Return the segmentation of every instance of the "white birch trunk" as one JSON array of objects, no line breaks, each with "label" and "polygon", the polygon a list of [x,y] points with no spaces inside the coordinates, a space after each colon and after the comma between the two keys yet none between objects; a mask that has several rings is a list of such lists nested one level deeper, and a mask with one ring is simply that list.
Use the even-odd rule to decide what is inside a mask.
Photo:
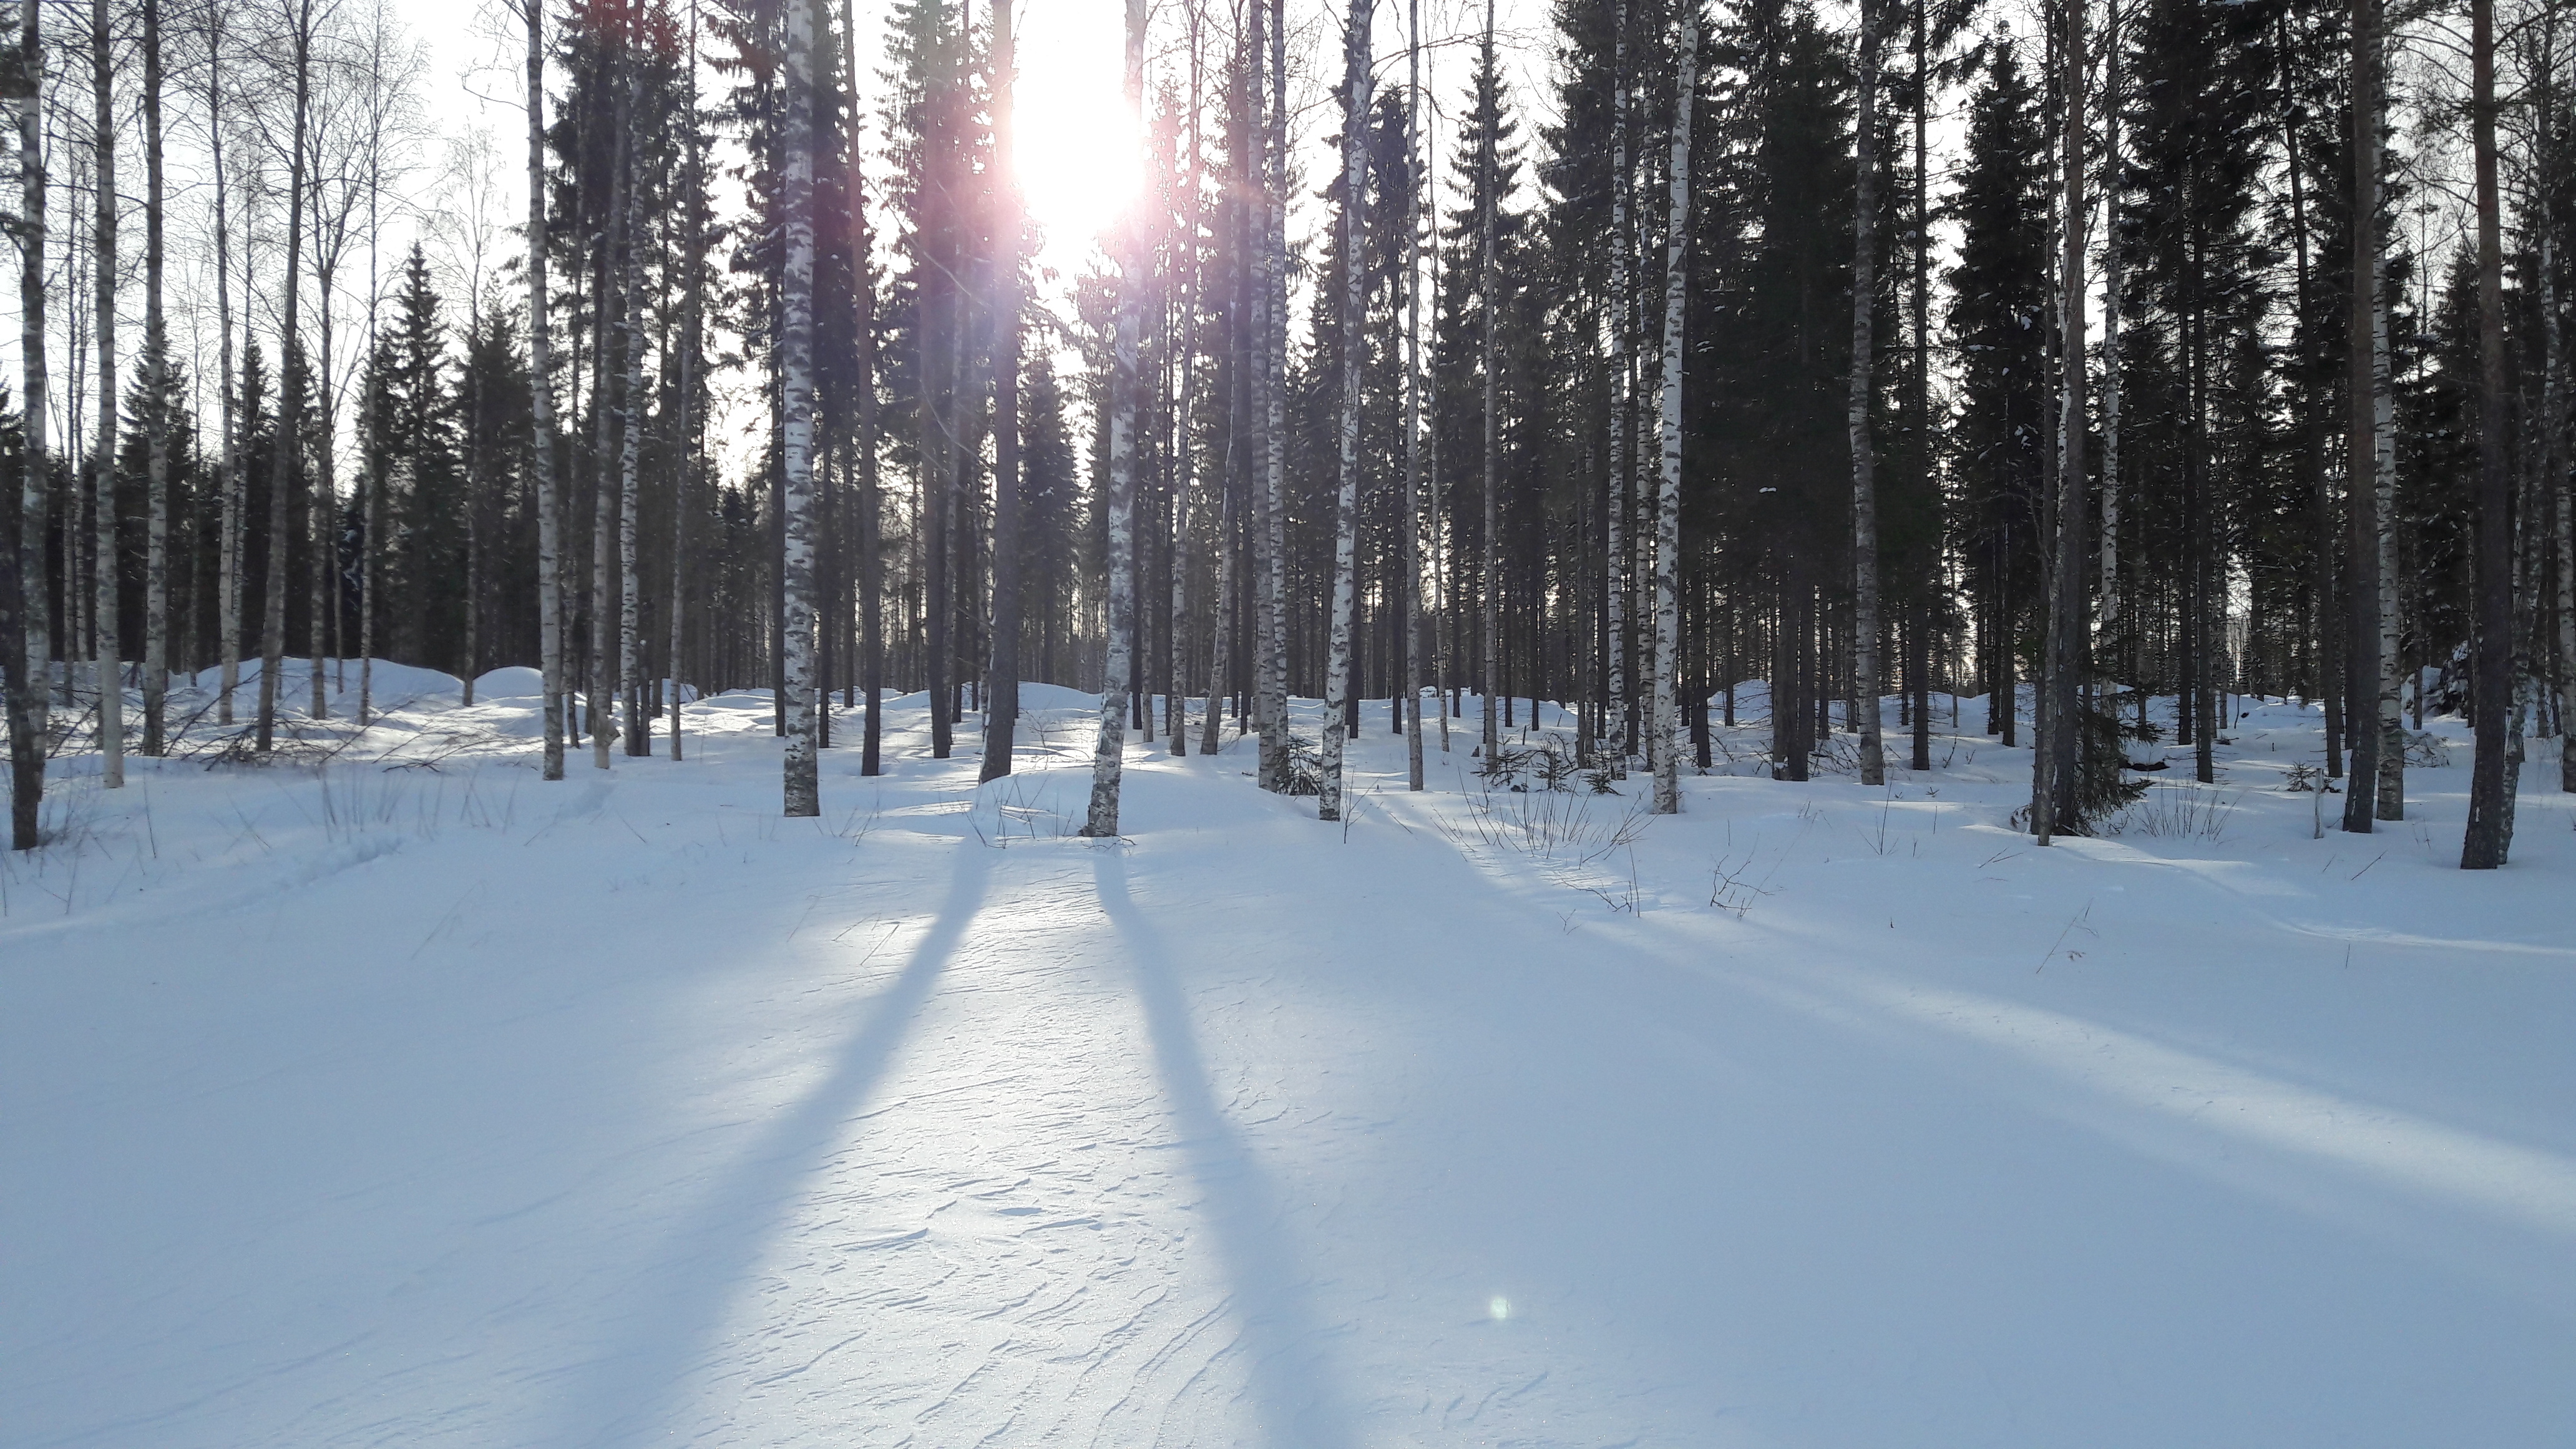
[{"label": "white birch trunk", "polygon": [[815,709],[814,492],[812,466],[814,411],[813,345],[816,245],[814,221],[816,9],[821,0],[789,0],[784,50],[785,164],[780,195],[784,240],[779,366],[781,370],[785,615],[782,628],[787,725],[784,765],[784,814],[794,818],[820,815]]},{"label": "white birch trunk", "polygon": [[[2105,643],[2116,647],[2115,633],[2121,618],[2119,579],[2121,405],[2122,391],[2122,255],[2118,216],[2120,152],[2121,83],[2118,0],[2107,5],[2105,59],[2107,102],[2103,113],[2106,239],[2104,249],[2104,332],[2102,511],[2099,557],[2099,632]],[[2105,659],[2105,668],[2117,669],[2122,661]]]},{"label": "white birch trunk", "polygon": [[[1122,224],[1109,425],[1108,607],[1106,613],[1106,654],[1091,798],[1082,836],[1114,839],[1118,834],[1129,673],[1137,591],[1134,566],[1133,510],[1138,389],[1139,312],[1147,262],[1133,217]],[[1143,51],[1146,23],[1144,0],[1127,0],[1124,94],[1141,131],[1143,116]]]},{"label": "white birch trunk", "polygon": [[559,782],[565,775],[565,709],[568,686],[564,671],[561,565],[561,507],[554,453],[554,421],[547,288],[542,0],[518,0],[527,25],[528,252],[531,388],[531,454],[538,518],[538,579],[541,655],[545,699],[542,779]]},{"label": "white birch trunk", "polygon": [[618,547],[620,589],[618,617],[619,694],[625,752],[631,757],[650,756],[649,725],[643,702],[641,671],[641,613],[643,580],[638,564],[638,533],[640,518],[640,446],[644,420],[644,368],[643,286],[636,224],[637,190],[630,180],[627,201],[626,305],[622,324],[625,331],[625,395],[623,400]]},{"label": "white birch trunk", "polygon": [[1653,768],[1653,814],[1679,813],[1676,686],[1679,645],[1676,588],[1681,451],[1681,405],[1691,164],[1691,131],[1699,42],[1698,0],[1683,0],[1671,152],[1659,428],[1661,466],[1657,504],[1654,571],[1655,645],[1650,755]]},{"label": "white birch trunk", "polygon": [[1264,719],[1264,784],[1274,790],[1287,790],[1291,734],[1288,718],[1284,394],[1287,378],[1287,121],[1283,0],[1271,0],[1269,81],[1271,85],[1265,195],[1268,211],[1264,237],[1261,382],[1263,412],[1264,531],[1267,546],[1263,642],[1270,705]]},{"label": "white birch trunk", "polygon": [[[2380,733],[2376,813],[2380,820],[2397,821],[2405,819],[2405,741],[2402,713],[2402,688],[2405,671],[2401,655],[2394,507],[2396,451],[2391,348],[2384,286],[2385,251],[2379,248],[2374,257],[2372,335],[2373,449],[2379,608],[2378,726]],[[2541,271],[2549,329],[2550,390],[2561,398],[2555,301],[2546,295],[2555,287],[2545,243]],[[2563,470],[2552,471],[2551,477],[2564,477]],[[2559,417],[2553,403],[2549,417]]]},{"label": "white birch trunk", "polygon": [[1852,629],[1854,672],[1851,702],[1857,715],[1861,783],[1873,787],[1885,784],[1879,686],[1881,611],[1871,406],[1874,347],[1875,261],[1873,228],[1876,202],[1877,153],[1875,129],[1880,50],[1871,0],[1861,0],[1858,89],[1855,130],[1856,172],[1852,334],[1848,394],[1847,427],[1852,473],[1855,607]]},{"label": "white birch trunk", "polygon": [[[1481,565],[1481,748],[1487,769],[1494,767],[1499,747],[1499,620],[1500,598],[1498,482],[1496,464],[1499,437],[1497,403],[1496,197],[1498,164],[1494,131],[1498,115],[1480,115],[1479,171],[1482,194],[1479,211],[1479,303],[1483,313],[1481,334],[1483,541]],[[1487,0],[1481,51],[1482,74],[1492,75],[1494,67],[1495,0]]]},{"label": "white birch trunk", "polygon": [[1612,227],[1608,245],[1611,301],[1608,372],[1610,421],[1607,457],[1607,534],[1604,569],[1608,647],[1605,728],[1611,739],[1609,768],[1612,778],[1624,779],[1634,742],[1629,725],[1629,618],[1631,548],[1627,528],[1632,505],[1627,450],[1633,411],[1633,366],[1629,354],[1633,302],[1629,262],[1629,163],[1627,47],[1628,4],[1621,0],[1615,11],[1613,86],[1613,167],[1611,178]]},{"label": "white birch trunk", "polygon": [[1420,83],[1420,0],[1411,0],[1408,22],[1407,169],[1410,207],[1405,258],[1405,473],[1403,554],[1405,580],[1402,679],[1406,696],[1404,723],[1407,740],[1408,790],[1418,792],[1425,788],[1425,763],[1421,713],[1422,664],[1420,647],[1424,602],[1421,502],[1420,313],[1424,189],[1419,127]]},{"label": "white birch trunk", "polygon": [[1344,284],[1341,299],[1341,389],[1334,565],[1318,819],[1337,822],[1342,816],[1346,712],[1352,689],[1352,634],[1356,595],[1356,550],[1360,365],[1363,348],[1366,268],[1362,265],[1366,174],[1365,134],[1370,120],[1370,0],[1351,0],[1345,37],[1347,103],[1343,135],[1342,229]]},{"label": "white birch trunk", "polygon": [[2054,551],[2050,570],[2049,635],[2045,728],[2034,732],[2034,744],[2045,753],[2043,788],[2033,797],[2033,825],[2039,844],[2049,844],[2057,827],[2075,823],[2082,724],[2080,687],[2084,670],[2086,579],[2087,486],[2084,450],[2086,430],[2085,195],[2086,34],[2084,9],[2076,4],[2065,11],[2063,78],[2064,132],[2061,140],[2060,381]]},{"label": "white birch trunk", "polygon": [[165,713],[170,661],[168,571],[169,545],[169,418],[165,395],[167,357],[164,306],[162,71],[159,0],[143,0],[144,117],[146,153],[146,296],[145,345],[151,408],[146,416],[148,509],[143,689],[144,723],[142,754],[158,757],[165,752]]},{"label": "white birch trunk", "polygon": [[51,641],[47,546],[51,509],[47,428],[49,401],[46,342],[46,177],[43,163],[41,6],[26,0],[20,6],[20,68],[15,105],[18,132],[21,211],[16,225],[21,256],[23,460],[19,502],[20,534],[17,559],[25,633],[23,655],[10,663],[12,746],[12,849],[33,849],[38,843],[38,822],[50,723]]},{"label": "white birch trunk", "polygon": [[105,788],[120,788],[124,783],[123,704],[118,599],[117,500],[115,460],[118,413],[115,307],[117,270],[116,157],[109,0],[92,0],[96,222],[94,246],[97,412],[95,511],[95,680],[98,688],[97,735]]}]

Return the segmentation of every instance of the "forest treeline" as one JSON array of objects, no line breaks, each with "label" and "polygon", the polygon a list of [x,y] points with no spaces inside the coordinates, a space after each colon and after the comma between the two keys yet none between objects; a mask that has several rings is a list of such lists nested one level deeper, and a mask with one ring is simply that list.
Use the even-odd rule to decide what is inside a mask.
[{"label": "forest treeline", "polygon": [[[1482,755],[1547,700],[1574,712],[1579,754],[1608,776],[1649,769],[1661,812],[1757,679],[1775,774],[1803,780],[1840,734],[1864,781],[1928,767],[1935,695],[1985,697],[1977,729],[2033,748],[2032,832],[2083,832],[2120,798],[2128,741],[2171,729],[2209,781],[2235,693],[2320,699],[2346,830],[2404,817],[2411,715],[2464,709],[2477,737],[2464,866],[2503,864],[2526,739],[2554,737],[2575,790],[2576,628],[2564,346],[2571,149],[2561,0],[2382,6],[2379,0],[1555,0],[1538,64],[1507,68],[1495,28],[1426,35],[1417,0],[1291,15],[1281,0],[1127,4],[1124,91],[1141,125],[1145,182],[1093,269],[1051,294],[1014,168],[1018,61],[1011,0],[898,0],[881,21],[838,0],[506,0],[524,44],[526,214],[496,215],[498,153],[464,147],[419,242],[387,248],[387,217],[423,210],[387,139],[418,112],[419,65],[382,5],[355,0],[82,0],[20,5],[8,57],[23,319],[5,448],[21,506],[2,511],[17,845],[34,845],[45,757],[77,734],[118,784],[123,753],[167,748],[172,671],[216,671],[214,718],[246,757],[274,749],[281,708],[324,711],[324,659],[387,657],[461,674],[537,660],[547,681],[546,772],[649,752],[680,688],[774,690],[790,814],[817,809],[816,749],[856,747],[877,771],[883,695],[927,690],[935,756],[980,725],[985,777],[1009,771],[1019,679],[1103,690],[1090,834],[1112,834],[1127,735],[1182,753],[1257,734],[1260,782],[1338,812],[1349,735],[1390,730]],[[1428,42],[1471,54],[1456,95],[1426,87]],[[1327,701],[1321,740],[1291,736],[1289,696]],[[195,158],[184,206],[164,182],[168,146]],[[713,434],[751,396],[749,440]]]}]

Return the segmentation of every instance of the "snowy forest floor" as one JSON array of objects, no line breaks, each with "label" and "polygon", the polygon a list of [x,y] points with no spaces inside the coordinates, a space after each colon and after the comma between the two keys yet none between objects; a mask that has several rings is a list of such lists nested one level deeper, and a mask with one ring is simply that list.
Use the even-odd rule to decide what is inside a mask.
[{"label": "snowy forest floor", "polygon": [[2464,730],[2437,720],[2454,763],[2410,772],[2412,821],[2346,837],[2289,775],[2322,755],[2316,710],[2256,703],[2228,735],[2218,787],[2160,783],[2112,835],[2037,848],[2005,823],[2027,794],[2028,754],[1941,727],[1930,774],[1781,784],[1751,775],[1758,728],[1728,735],[1746,773],[1686,777],[1683,816],[1645,818],[1643,794],[1485,792],[1471,770],[1475,703],[1413,796],[1381,700],[1366,712],[1347,827],[1254,787],[1249,740],[1210,760],[1130,743],[1121,843],[1075,839],[1089,785],[1086,701],[1032,685],[1017,775],[979,790],[973,716],[951,761],[929,759],[921,697],[892,703],[885,777],[859,778],[854,715],[824,758],[824,819],[784,821],[766,698],[726,695],[689,708],[690,754],[537,780],[529,697],[457,707],[437,678],[386,668],[376,687],[396,711],[362,739],[309,723],[298,762],[133,761],[123,792],[99,791],[95,756],[55,761],[54,845],[0,865],[0,1444],[33,1445],[974,1445],[2398,1446],[2567,1444],[2576,1386],[2576,822],[2547,741],[2526,769],[2511,869],[2456,871],[2468,771]]}]

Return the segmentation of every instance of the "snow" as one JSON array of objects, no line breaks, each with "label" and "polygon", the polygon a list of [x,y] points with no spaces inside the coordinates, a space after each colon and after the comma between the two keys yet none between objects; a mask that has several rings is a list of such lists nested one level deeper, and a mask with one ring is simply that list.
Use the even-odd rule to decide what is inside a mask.
[{"label": "snow", "polygon": [[1758,776],[1757,696],[1676,819],[1642,817],[1643,773],[1610,795],[1479,789],[1474,699],[1414,797],[1381,700],[1364,709],[1349,825],[1254,788],[1250,740],[1212,760],[1131,744],[1122,843],[1078,840],[1095,699],[1027,685],[1018,774],[978,789],[976,716],[932,762],[920,695],[889,704],[888,776],[859,779],[855,714],[838,719],[819,821],[783,821],[767,696],[727,693],[688,709],[689,755],[536,779],[532,695],[376,670],[384,723],[295,721],[299,751],[272,767],[131,759],[129,789],[100,792],[92,758],[58,759],[47,850],[0,864],[0,1444],[707,1444],[2388,1446],[2561,1443],[2576,1415],[2576,918],[2574,821],[2547,741],[2527,767],[2511,869],[2459,873],[2466,730],[2434,720],[2454,763],[2410,772],[2411,821],[2352,837],[2288,773],[2321,753],[2314,707],[2255,703],[2227,735],[2218,787],[2192,787],[2187,751],[2117,833],[2038,849],[2003,823],[2027,793],[2029,754],[1941,726],[1930,774],[1786,784]]}]

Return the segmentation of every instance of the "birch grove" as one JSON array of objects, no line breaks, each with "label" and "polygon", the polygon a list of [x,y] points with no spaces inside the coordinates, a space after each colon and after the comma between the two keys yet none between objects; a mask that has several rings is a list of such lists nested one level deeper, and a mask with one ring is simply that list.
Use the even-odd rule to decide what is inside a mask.
[{"label": "birch grove", "polygon": [[1982,748],[2030,769],[2033,838],[2111,829],[2171,761],[2216,789],[2246,699],[2311,708],[2343,829],[2423,821],[2440,719],[2476,741],[2463,866],[2507,865],[2523,755],[2554,736],[2562,786],[2576,786],[2576,505],[2567,484],[2570,161],[2560,15],[2549,0],[2473,6],[2465,49],[2419,11],[2073,4],[2028,32],[1933,4],[1723,13],[1568,0],[1524,33],[1492,4],[1449,15],[1407,0],[1402,64],[1372,44],[1373,0],[1311,26],[1277,0],[1185,0],[1125,16],[1117,78],[1092,81],[1125,155],[1067,157],[1053,20],[1017,4],[511,0],[527,190],[523,238],[476,220],[518,207],[479,127],[434,165],[417,124],[454,78],[421,74],[409,0],[78,1],[19,9],[10,33],[23,320],[7,416],[22,456],[5,573],[14,844],[60,836],[47,760],[81,756],[108,786],[173,759],[334,758],[401,720],[389,665],[435,670],[461,705],[535,698],[545,781],[585,742],[595,770],[699,757],[730,691],[783,762],[783,809],[811,814],[836,747],[871,777],[971,754],[979,781],[1044,769],[1058,744],[1041,683],[1096,700],[1088,833],[1115,836],[1127,732],[1167,731],[1165,767],[1238,776],[1355,828],[1355,791],[1598,789],[1671,814],[1732,769],[1903,794]]}]

